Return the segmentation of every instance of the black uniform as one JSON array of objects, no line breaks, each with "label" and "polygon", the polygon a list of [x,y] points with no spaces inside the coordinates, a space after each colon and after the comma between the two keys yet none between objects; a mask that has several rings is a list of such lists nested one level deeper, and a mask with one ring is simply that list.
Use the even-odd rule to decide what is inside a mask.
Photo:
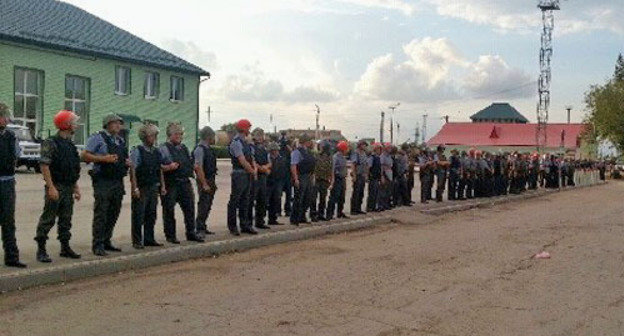
[{"label": "black uniform", "polygon": [[289,169],[290,163],[286,160],[287,159],[279,154],[275,157],[271,157],[272,168],[271,172],[267,178],[268,210],[268,224],[277,224],[277,218],[280,212],[281,200],[281,195],[283,191],[284,185],[289,175],[287,172]]},{"label": "black uniform", "polygon": [[382,171],[380,158],[378,154],[373,154],[369,159],[370,163],[369,178],[369,183],[367,203],[367,211],[377,211],[381,210],[379,203],[379,197],[381,177]]},{"label": "black uniform", "polygon": [[107,146],[108,154],[117,155],[118,159],[115,163],[98,163],[99,169],[94,169],[90,171],[93,186],[95,202],[94,207],[93,230],[93,249],[102,248],[104,249],[112,247],[111,242],[112,234],[121,210],[123,196],[125,193],[123,178],[127,175],[128,169],[125,162],[128,158],[128,152],[124,142],[121,138],[117,137],[117,141],[105,131],[101,131],[99,134]]},{"label": "black uniform", "polygon": [[16,198],[15,189],[15,164],[17,159],[15,148],[17,139],[14,133],[8,130],[0,131],[0,226],[2,230],[2,239],[4,251],[4,257],[5,263],[19,262],[19,249],[18,251],[15,235],[15,202]]},{"label": "black uniform", "polygon": [[251,222],[248,216],[248,204],[250,197],[250,186],[252,178],[250,173],[248,173],[240,163],[233,150],[233,147],[240,147],[242,154],[248,163],[253,164],[253,152],[250,146],[241,135],[236,135],[230,144],[229,151],[231,158],[232,167],[231,184],[231,193],[227,208],[227,221],[228,227],[231,233],[238,233],[237,220],[237,213],[239,218],[241,230],[246,231],[251,230]]},{"label": "black uniform", "polygon": [[42,145],[42,156],[41,163],[49,166],[52,181],[59,194],[59,199],[55,201],[48,199],[47,194],[47,186],[44,199],[45,203],[44,208],[37,227],[35,240],[43,242],[47,241],[49,232],[54,225],[58,217],[58,240],[62,243],[67,244],[72,236],[70,232],[74,201],[73,194],[74,188],[80,176],[80,160],[77,149],[72,140],[62,138],[58,134],[46,140]]},{"label": "black uniform", "polygon": [[[262,227],[266,224],[265,220],[267,205],[267,173],[258,172],[257,179],[252,182],[250,194],[251,196],[248,206],[248,215],[250,222],[255,222],[255,223],[256,227]],[[261,145],[252,145],[254,153],[254,160],[258,166],[263,166],[269,163],[268,153],[264,145],[260,144]],[[255,221],[254,220],[254,208],[255,210]]]},{"label": "black uniform", "polygon": [[298,150],[301,155],[301,160],[297,165],[299,183],[299,187],[294,187],[294,196],[292,212],[290,218],[291,224],[297,225],[297,224],[306,222],[306,213],[312,204],[313,186],[312,176],[315,168],[316,160],[314,156],[308,148],[300,147],[296,150]]},{"label": "black uniform", "polygon": [[[209,216],[212,206],[217,188],[216,181],[216,177],[218,169],[217,166],[217,158],[212,147],[200,143],[193,152],[194,154],[198,149],[202,151],[202,162],[196,162],[196,164],[201,164],[204,173],[204,177],[210,189],[209,191],[204,191],[201,185],[198,184],[198,196],[196,221],[195,221],[198,234],[204,234],[208,231],[206,222]],[[198,158],[194,157],[195,162]]]},{"label": "black uniform", "polygon": [[162,159],[160,151],[156,147],[147,148],[143,145],[139,145],[135,149],[138,153],[140,160],[139,164],[135,168],[135,175],[137,187],[141,196],[137,199],[133,197],[131,203],[131,208],[132,212],[131,223],[132,240],[133,244],[144,245],[152,245],[156,244],[154,234],[154,230],[157,214],[158,197],[160,188],[160,176]]},{"label": "black uniform", "polygon": [[461,174],[461,162],[459,156],[453,154],[450,158],[449,176],[448,185],[448,200],[455,200],[460,199],[462,195],[459,193]]},{"label": "black uniform", "polygon": [[164,229],[165,236],[169,242],[177,241],[176,234],[175,205],[179,204],[184,216],[185,230],[187,239],[191,239],[195,238],[196,231],[195,220],[195,213],[194,194],[190,180],[193,175],[193,166],[188,148],[184,144],[174,145],[167,141],[163,146],[168,150],[170,157],[170,161],[178,163],[179,167],[175,170],[164,173],[165,186],[167,193],[162,198]]}]

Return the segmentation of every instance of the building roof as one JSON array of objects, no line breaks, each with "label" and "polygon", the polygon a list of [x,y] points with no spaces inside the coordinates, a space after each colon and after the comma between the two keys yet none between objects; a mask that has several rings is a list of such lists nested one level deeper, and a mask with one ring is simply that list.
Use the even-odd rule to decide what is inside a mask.
[{"label": "building roof", "polygon": [[[485,146],[536,146],[536,134],[537,124],[512,124],[490,123],[446,123],[438,133],[428,141],[428,145],[436,145],[443,144],[448,145]],[[557,148],[561,146],[561,141],[563,136],[564,148],[579,148],[579,142],[578,140],[586,125],[583,124],[548,124],[547,129],[547,142],[546,147],[553,148]]]},{"label": "building roof", "polygon": [[159,48],[154,45],[87,12],[70,4],[54,0],[1,0],[0,5],[0,40],[4,40],[33,45],[46,48],[78,53],[86,55],[119,60],[182,72],[210,76],[207,71]]},{"label": "building roof", "polygon": [[529,121],[521,113],[517,111],[514,107],[507,103],[493,103],[493,104],[471,116],[470,119],[474,121],[477,120],[494,120],[509,119],[515,122],[526,123]]}]

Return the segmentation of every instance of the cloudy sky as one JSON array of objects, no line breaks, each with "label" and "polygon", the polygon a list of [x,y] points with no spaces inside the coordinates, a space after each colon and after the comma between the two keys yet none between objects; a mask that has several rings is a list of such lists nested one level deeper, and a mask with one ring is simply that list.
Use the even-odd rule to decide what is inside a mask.
[{"label": "cloudy sky", "polygon": [[[451,121],[468,121],[470,115],[493,102],[508,101],[530,120],[535,121],[536,91],[541,15],[536,6],[537,0],[173,0],[66,0],[198,65],[212,73],[212,78],[201,86],[200,109],[204,111],[210,106],[213,112],[210,125],[215,127],[245,116],[258,126],[271,129],[270,114],[279,129],[291,127],[303,128],[314,127],[315,103],[321,107],[321,125],[342,130],[349,138],[378,136],[380,111],[400,101],[394,117],[400,126],[399,140],[413,139],[415,126],[428,114],[428,138],[443,124],[442,116],[449,114]],[[562,11],[556,13],[555,53],[553,63],[552,109],[550,120],[557,123],[565,120],[565,105],[574,106],[572,121],[581,121],[583,113],[583,95],[590,85],[602,82],[612,74],[616,57],[624,48],[624,0],[570,0],[562,2]],[[206,115],[202,115],[202,123],[208,123]]]}]

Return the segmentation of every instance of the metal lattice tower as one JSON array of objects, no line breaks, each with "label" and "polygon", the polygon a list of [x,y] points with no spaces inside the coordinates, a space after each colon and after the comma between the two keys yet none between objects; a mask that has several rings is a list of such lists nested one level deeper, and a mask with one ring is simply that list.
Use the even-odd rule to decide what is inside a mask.
[{"label": "metal lattice tower", "polygon": [[560,0],[540,0],[538,7],[542,12],[543,29],[541,36],[540,65],[540,74],[538,82],[538,86],[539,102],[537,106],[537,117],[538,125],[536,133],[536,142],[538,151],[542,152],[547,143],[547,127],[549,114],[550,100],[551,72],[551,60],[553,52],[552,36],[554,28],[554,11],[560,9],[559,4]]}]

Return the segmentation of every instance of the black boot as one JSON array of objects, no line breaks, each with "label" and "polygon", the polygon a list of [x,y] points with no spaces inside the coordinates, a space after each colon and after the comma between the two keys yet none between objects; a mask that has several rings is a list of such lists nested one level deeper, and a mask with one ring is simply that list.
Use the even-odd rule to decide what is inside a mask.
[{"label": "black boot", "polygon": [[46,250],[46,240],[42,239],[38,239],[37,242],[38,248],[36,256],[37,260],[38,261],[44,263],[50,263],[53,261],[52,260],[49,256]]},{"label": "black boot", "polygon": [[61,242],[61,248],[60,257],[72,259],[80,259],[81,255],[74,252],[71,247],[70,248],[69,242]]}]

